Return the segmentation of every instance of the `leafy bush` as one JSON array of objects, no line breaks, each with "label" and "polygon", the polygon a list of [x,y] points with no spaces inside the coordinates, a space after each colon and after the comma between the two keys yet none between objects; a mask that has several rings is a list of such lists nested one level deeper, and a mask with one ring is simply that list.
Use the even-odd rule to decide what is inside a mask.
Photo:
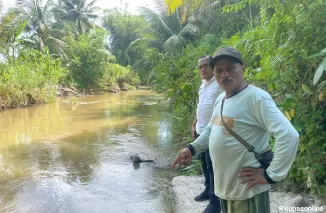
[{"label": "leafy bush", "polygon": [[66,64],[70,75],[67,77],[66,82],[76,83],[78,88],[83,89],[97,89],[110,90],[118,86],[122,89],[126,89],[130,88],[130,85],[136,86],[140,81],[137,75],[131,74],[129,67],[125,67],[115,64],[116,60],[114,56],[113,56],[105,49],[104,40],[106,34],[102,31],[94,31],[89,34],[80,35],[76,40],[73,36],[66,38],[68,46],[66,51],[69,60]]},{"label": "leafy bush", "polygon": [[105,33],[101,31],[94,31],[93,33],[81,35],[75,40],[73,36],[67,37],[66,40],[67,46],[66,50],[68,59],[67,66],[70,75],[79,88],[85,89],[98,88],[99,81],[104,75],[106,71],[109,61],[113,57],[104,49],[104,39]]},{"label": "leafy bush", "polygon": [[117,64],[109,63],[106,68],[105,72],[102,79],[99,81],[99,85],[101,89],[107,90],[111,90],[118,86],[118,88],[122,89],[123,90],[127,90],[132,89],[140,84],[140,80],[137,74],[131,72],[129,67],[124,67]]},{"label": "leafy bush", "polygon": [[33,104],[50,100],[51,99],[56,96],[56,86],[59,79],[65,74],[65,70],[61,66],[60,60],[53,60],[48,51],[44,54],[34,50],[27,50],[20,53],[19,57],[15,58],[9,58],[7,62],[1,65],[0,76],[0,96],[5,99],[8,107],[16,107],[25,106],[29,104]]}]

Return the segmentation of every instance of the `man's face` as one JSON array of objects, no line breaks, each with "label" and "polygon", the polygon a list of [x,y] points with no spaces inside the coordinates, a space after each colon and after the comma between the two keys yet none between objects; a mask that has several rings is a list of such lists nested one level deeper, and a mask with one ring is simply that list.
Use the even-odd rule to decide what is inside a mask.
[{"label": "man's face", "polygon": [[224,58],[226,59],[221,59],[216,62],[214,66],[214,74],[217,81],[220,87],[225,91],[227,95],[233,94],[241,89],[241,86],[244,81],[244,77],[243,76],[245,71],[245,67],[238,62],[235,61],[230,58]]},{"label": "man's face", "polygon": [[198,69],[202,78],[202,79],[209,80],[214,76],[213,70],[212,69],[209,65],[209,60],[205,58],[201,59],[199,59],[198,64]]}]

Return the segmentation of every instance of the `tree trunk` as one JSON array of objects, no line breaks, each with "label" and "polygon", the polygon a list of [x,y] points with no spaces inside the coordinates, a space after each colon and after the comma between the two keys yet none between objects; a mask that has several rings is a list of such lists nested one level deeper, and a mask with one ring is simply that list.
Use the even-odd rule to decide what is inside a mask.
[{"label": "tree trunk", "polygon": [[83,29],[80,19],[77,20],[78,26],[78,30],[80,35],[84,34],[83,33]]}]

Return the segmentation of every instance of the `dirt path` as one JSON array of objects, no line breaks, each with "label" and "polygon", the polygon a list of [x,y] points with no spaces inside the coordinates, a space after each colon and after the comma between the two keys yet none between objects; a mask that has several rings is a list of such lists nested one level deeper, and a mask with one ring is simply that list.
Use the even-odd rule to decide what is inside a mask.
[{"label": "dirt path", "polygon": [[[204,210],[208,203],[208,201],[204,202],[195,202],[194,197],[204,189],[204,178],[201,176],[178,176],[173,179],[172,184],[172,188],[174,196],[175,206],[175,213],[200,213]],[[303,207],[300,212],[312,213],[315,212],[326,212],[326,204],[320,201],[316,201],[311,197],[308,196],[289,193],[279,192],[270,192],[270,201],[271,213],[296,212],[292,207]]]}]

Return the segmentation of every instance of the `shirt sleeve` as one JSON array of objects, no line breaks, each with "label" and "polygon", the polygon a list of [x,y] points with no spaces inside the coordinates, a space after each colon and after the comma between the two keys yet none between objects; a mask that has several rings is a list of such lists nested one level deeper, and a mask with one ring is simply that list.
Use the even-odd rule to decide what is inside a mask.
[{"label": "shirt sleeve", "polygon": [[197,156],[202,152],[206,151],[209,147],[209,141],[212,125],[210,122],[204,129],[202,133],[194,142],[190,143],[190,145],[194,148],[195,152],[195,156]]},{"label": "shirt sleeve", "polygon": [[266,172],[270,178],[274,181],[280,181],[284,179],[287,175],[294,161],[297,151],[298,144],[299,140],[299,135],[298,133],[289,121],[277,107],[275,103],[271,98],[264,97],[256,102],[255,110],[255,115],[257,120],[263,128],[269,132],[275,139],[274,150],[274,156],[270,166],[267,168]]}]

